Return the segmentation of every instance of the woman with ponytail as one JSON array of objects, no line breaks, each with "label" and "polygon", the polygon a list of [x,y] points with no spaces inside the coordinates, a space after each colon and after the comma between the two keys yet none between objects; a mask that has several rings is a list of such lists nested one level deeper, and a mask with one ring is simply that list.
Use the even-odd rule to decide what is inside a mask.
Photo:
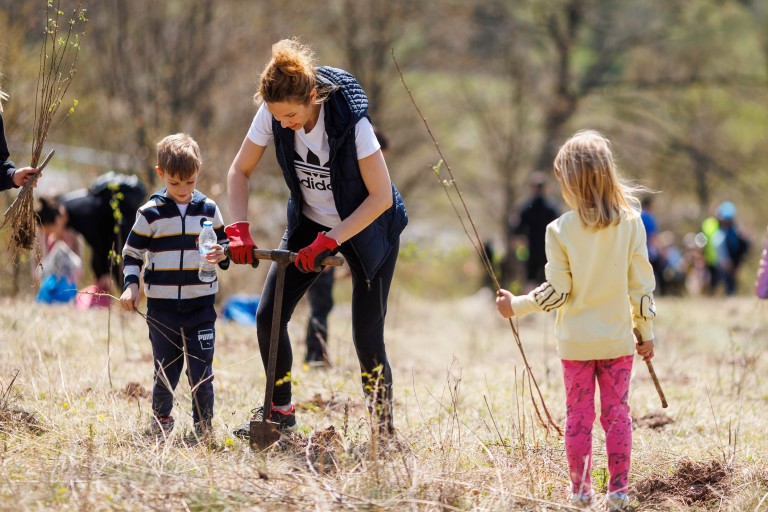
[{"label": "woman with ponytail", "polygon": [[[296,305],[322,269],[319,263],[328,255],[340,252],[348,263],[353,279],[352,312],[353,340],[359,360],[363,387],[370,413],[380,433],[393,434],[392,409],[392,376],[384,345],[384,325],[388,295],[398,254],[400,234],[408,222],[401,196],[393,184],[367,112],[368,100],[357,80],[348,72],[332,67],[315,67],[311,49],[295,40],[283,40],[273,45],[271,59],[262,72],[254,100],[260,105],[247,134],[228,172],[228,200],[233,223],[225,228],[230,240],[230,252],[235,263],[252,264],[254,247],[247,218],[250,179],[262,158],[269,142],[274,141],[277,160],[289,190],[287,227],[279,248],[299,253],[295,265],[286,268],[281,320],[273,404],[270,418],[286,431],[297,425],[292,401],[290,374],[293,360],[287,325]],[[257,312],[257,335],[263,363],[267,364],[277,272],[277,266],[273,264],[268,274]],[[234,430],[242,438],[249,437],[249,421]],[[256,408],[252,419],[262,420],[263,408]]]}]

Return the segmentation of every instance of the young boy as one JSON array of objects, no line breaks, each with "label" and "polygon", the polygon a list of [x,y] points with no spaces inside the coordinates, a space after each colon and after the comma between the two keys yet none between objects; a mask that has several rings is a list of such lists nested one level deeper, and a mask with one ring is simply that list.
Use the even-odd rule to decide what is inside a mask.
[{"label": "young boy", "polygon": [[187,134],[181,133],[165,137],[157,145],[157,173],[165,184],[165,188],[151,196],[149,201],[138,209],[136,219],[122,252],[124,263],[124,291],[120,299],[124,310],[135,311],[139,302],[139,275],[143,265],[144,289],[147,300],[147,320],[154,361],[154,383],[152,397],[153,418],[150,428],[151,434],[166,436],[173,428],[173,392],[179,380],[185,361],[185,349],[192,396],[195,433],[201,435],[210,432],[214,402],[212,365],[214,349],[216,311],[213,306],[219,282],[204,283],[198,279],[199,258],[198,239],[204,221],[211,221],[219,241],[205,257],[210,263],[218,263],[220,268],[227,269],[230,264],[222,246],[226,240],[221,213],[215,202],[195,189],[202,163],[198,144]]}]

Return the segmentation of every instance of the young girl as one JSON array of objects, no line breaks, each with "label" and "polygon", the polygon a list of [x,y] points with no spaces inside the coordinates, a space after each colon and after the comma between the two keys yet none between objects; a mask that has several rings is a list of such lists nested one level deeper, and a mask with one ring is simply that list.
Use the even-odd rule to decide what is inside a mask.
[{"label": "young girl", "polygon": [[[571,210],[548,225],[546,233],[546,282],[525,296],[515,296],[506,290],[500,290],[495,303],[502,317],[522,316],[534,312],[557,310],[556,331],[559,355],[562,361],[566,391],[566,427],[565,444],[571,479],[571,504],[588,507],[593,497],[590,479],[592,457],[592,429],[595,417],[595,381],[599,384],[601,403],[601,423],[605,431],[609,476],[607,503],[609,510],[621,510],[629,505],[627,494],[632,429],[628,403],[629,384],[635,348],[646,361],[654,356],[652,319],[656,316],[652,292],[655,286],[653,270],[648,260],[646,237],[640,215],[640,204],[635,195],[641,190],[622,183],[618,177],[609,141],[599,132],[589,130],[576,133],[559,150],[554,165],[563,198]],[[639,331],[643,344],[636,344],[632,329]]]}]

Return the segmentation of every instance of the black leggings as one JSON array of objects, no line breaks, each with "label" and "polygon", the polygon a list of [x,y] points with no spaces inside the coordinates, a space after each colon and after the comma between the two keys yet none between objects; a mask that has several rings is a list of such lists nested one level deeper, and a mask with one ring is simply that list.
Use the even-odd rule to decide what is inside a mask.
[{"label": "black leggings", "polygon": [[327,351],[328,337],[328,317],[334,305],[333,296],[333,290],[335,270],[335,266],[328,266],[322,271],[308,290],[307,295],[310,307],[310,318],[308,322],[305,340],[306,344],[306,356],[304,360],[308,363],[325,361],[328,357]]},{"label": "black leggings", "polygon": [[[352,304],[352,335],[360,365],[363,388],[366,395],[376,403],[384,402],[391,405],[392,395],[392,374],[387,358],[384,340],[384,322],[387,310],[387,300],[399,250],[399,241],[394,244],[389,256],[369,284],[354,250],[348,242],[342,244],[339,250],[346,260],[351,272],[353,285]],[[276,406],[287,405],[291,400],[291,383],[289,377],[293,359],[287,325],[299,301],[313,282],[318,278],[319,273],[302,273],[294,264],[288,264],[285,273],[280,333],[278,347],[273,401]],[[256,313],[258,341],[263,362],[266,369],[268,359],[277,272],[277,264],[271,264]],[[283,238],[279,248],[296,252],[312,243],[320,231],[328,229],[303,217],[300,224],[289,239]]]}]

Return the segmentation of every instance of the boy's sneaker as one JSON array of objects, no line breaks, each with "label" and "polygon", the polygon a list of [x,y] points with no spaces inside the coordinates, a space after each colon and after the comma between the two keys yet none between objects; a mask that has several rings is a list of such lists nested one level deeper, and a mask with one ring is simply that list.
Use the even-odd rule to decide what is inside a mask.
[{"label": "boy's sneaker", "polygon": [[151,436],[160,437],[167,437],[172,431],[174,427],[175,421],[172,416],[168,416],[164,417],[152,417],[148,430],[148,432]]},{"label": "boy's sneaker", "polygon": [[589,491],[581,493],[572,493],[569,501],[572,506],[582,508],[586,508],[590,506],[593,500],[594,494],[591,488]]},{"label": "boy's sneaker", "polygon": [[190,446],[194,446],[200,443],[206,444],[210,446],[215,446],[215,439],[213,433],[212,426],[209,424],[204,422],[194,423],[193,430],[188,432],[183,441]]},{"label": "boy's sneaker", "polygon": [[618,491],[609,492],[606,497],[606,509],[610,512],[625,512],[634,510],[630,503],[629,497],[626,492]]},{"label": "boy's sneaker", "polygon": [[194,433],[197,437],[201,438],[205,436],[208,436],[212,435],[212,426],[210,422],[198,422],[194,424]]},{"label": "boy's sneaker", "polygon": [[[291,404],[290,410],[285,412],[273,408],[269,420],[277,423],[279,431],[289,431],[296,427],[295,408],[294,404]],[[233,432],[234,435],[242,439],[246,440],[250,438],[250,425],[251,421],[263,421],[263,405],[251,411],[252,415],[250,420],[239,425]]]}]

